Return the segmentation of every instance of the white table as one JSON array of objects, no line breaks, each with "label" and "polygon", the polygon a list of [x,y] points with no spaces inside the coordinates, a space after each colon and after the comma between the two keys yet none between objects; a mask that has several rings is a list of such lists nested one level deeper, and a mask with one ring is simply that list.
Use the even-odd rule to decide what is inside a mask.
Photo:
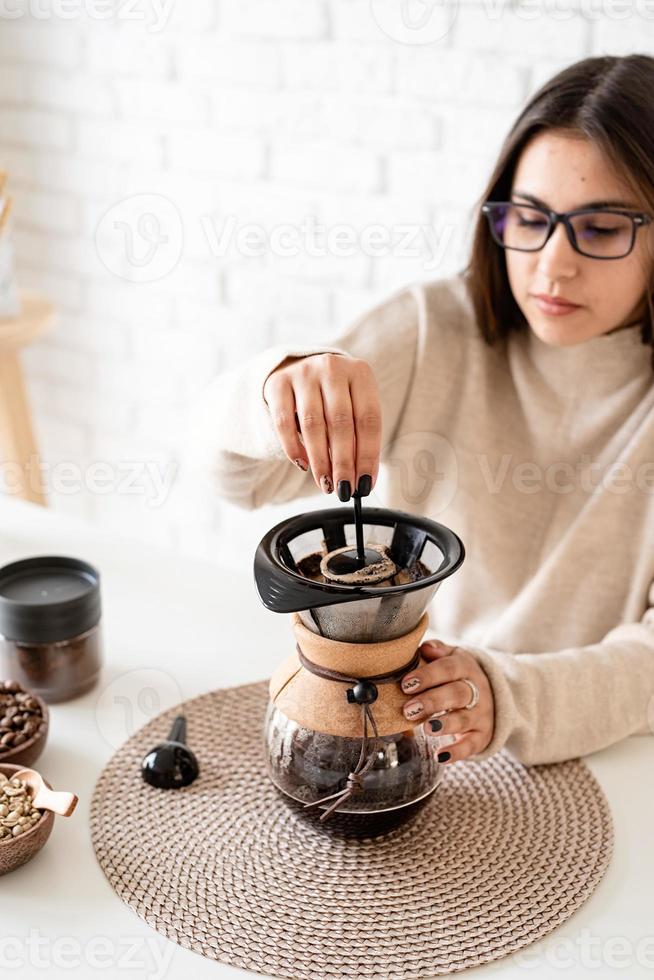
[{"label": "white table", "polygon": [[[47,964],[49,978],[125,978],[145,980],[258,976],[205,958],[164,939],[143,922],[112,891],[96,861],[88,827],[89,801],[99,772],[115,749],[153,714],[207,690],[265,679],[288,650],[290,628],[286,618],[266,611],[258,599],[251,576],[227,574],[212,564],[183,558],[101,532],[31,504],[0,498],[0,564],[31,555],[53,553],[75,554],[97,564],[102,574],[105,668],[99,687],[82,698],[52,707],[49,742],[37,765],[56,788],[76,791],[81,800],[72,819],[57,818],[49,843],[31,863],[0,879],[0,975],[25,980],[43,976]],[[640,735],[586,759],[609,799],[615,822],[616,846],[610,869],[589,901],[549,937],[517,954],[461,975],[513,979],[563,977],[651,977],[654,970],[654,795],[651,782],[654,739]]]}]

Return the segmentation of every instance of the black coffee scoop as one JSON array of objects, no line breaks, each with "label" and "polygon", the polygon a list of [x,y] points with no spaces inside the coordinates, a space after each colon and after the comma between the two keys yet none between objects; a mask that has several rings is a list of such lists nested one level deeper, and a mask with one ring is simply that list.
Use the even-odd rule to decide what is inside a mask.
[{"label": "black coffee scoop", "polygon": [[163,789],[178,788],[188,785],[194,781],[199,772],[199,766],[195,755],[186,744],[186,720],[184,716],[177,716],[170,730],[168,739],[150,750],[144,758],[141,765],[141,777],[151,785]]}]

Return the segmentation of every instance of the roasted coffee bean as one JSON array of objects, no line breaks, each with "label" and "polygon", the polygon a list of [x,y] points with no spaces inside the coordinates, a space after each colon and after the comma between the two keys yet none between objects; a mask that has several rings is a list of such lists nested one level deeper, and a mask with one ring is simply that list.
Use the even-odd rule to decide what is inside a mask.
[{"label": "roasted coffee bean", "polygon": [[43,717],[39,703],[31,693],[24,690],[16,681],[0,681],[0,758],[5,751],[21,745],[38,734],[43,722]]}]

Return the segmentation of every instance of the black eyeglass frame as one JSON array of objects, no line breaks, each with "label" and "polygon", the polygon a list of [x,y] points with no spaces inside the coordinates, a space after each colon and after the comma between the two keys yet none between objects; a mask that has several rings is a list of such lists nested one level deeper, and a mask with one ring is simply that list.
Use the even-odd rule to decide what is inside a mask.
[{"label": "black eyeglass frame", "polygon": [[[560,213],[534,204],[511,201],[486,201],[481,206],[481,212],[486,215],[493,240],[503,248],[528,252],[540,251],[547,243],[559,222],[564,224],[569,242],[573,249],[582,256],[600,260],[613,260],[623,258],[632,252],[635,242],[638,229],[652,223],[654,219],[644,212],[638,212],[615,208],[582,208]],[[628,250],[619,256],[600,256],[587,253],[579,247],[570,218],[582,214],[613,214],[625,216],[631,219],[632,227],[631,241]],[[525,208],[537,211],[547,217],[549,226],[545,239],[541,245],[536,248],[523,248],[505,245],[497,236],[493,226],[492,215],[494,208],[507,206]]]}]

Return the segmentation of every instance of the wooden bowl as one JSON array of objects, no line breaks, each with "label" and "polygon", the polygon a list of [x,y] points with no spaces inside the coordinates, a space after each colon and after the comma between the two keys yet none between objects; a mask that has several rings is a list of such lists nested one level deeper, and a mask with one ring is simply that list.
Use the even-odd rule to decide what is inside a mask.
[{"label": "wooden bowl", "polygon": [[[29,861],[44,846],[53,828],[55,815],[52,811],[44,810],[41,819],[28,831],[14,838],[5,838],[0,841],[0,876],[8,873]],[[26,766],[0,763],[0,771],[9,778]],[[49,783],[44,779],[46,786],[52,789]]]},{"label": "wooden bowl", "polygon": [[39,757],[45,747],[49,728],[49,714],[46,702],[39,696],[28,689],[20,687],[38,703],[42,716],[42,723],[36,733],[20,745],[0,752],[0,765],[6,764],[15,765],[21,768],[32,767],[32,763]]}]

